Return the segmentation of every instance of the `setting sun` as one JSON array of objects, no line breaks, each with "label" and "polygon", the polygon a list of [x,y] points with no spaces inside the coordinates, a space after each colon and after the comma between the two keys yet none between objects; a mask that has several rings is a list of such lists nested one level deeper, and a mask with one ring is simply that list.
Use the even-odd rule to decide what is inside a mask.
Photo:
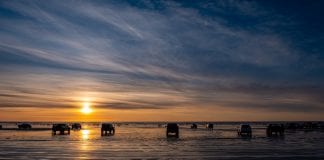
[{"label": "setting sun", "polygon": [[89,102],[85,102],[84,101],[83,106],[81,110],[82,113],[87,114],[91,113],[92,111],[93,110],[89,107],[91,106]]}]

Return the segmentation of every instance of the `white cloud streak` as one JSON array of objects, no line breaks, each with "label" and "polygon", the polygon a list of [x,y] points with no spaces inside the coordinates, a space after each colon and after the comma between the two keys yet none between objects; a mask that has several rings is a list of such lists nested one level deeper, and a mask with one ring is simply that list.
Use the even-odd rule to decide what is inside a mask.
[{"label": "white cloud streak", "polygon": [[[224,17],[216,15],[210,17],[203,15],[196,9],[183,7],[177,3],[165,3],[166,9],[162,10],[141,9],[130,5],[101,4],[84,1],[48,1],[46,3],[39,1],[28,2],[6,1],[2,5],[15,12],[20,14],[20,18],[7,18],[1,17],[0,44],[1,54],[7,54],[35,59],[41,62],[52,64],[48,66],[38,65],[33,61],[32,66],[25,64],[0,64],[7,67],[2,68],[1,80],[2,84],[0,88],[5,90],[6,95],[0,96],[4,105],[11,103],[18,105],[35,104],[43,105],[47,103],[58,105],[67,104],[68,99],[79,100],[71,94],[90,92],[98,97],[97,103],[129,107],[131,103],[138,108],[137,100],[142,99],[154,107],[164,104],[160,102],[166,100],[172,101],[167,106],[197,105],[201,100],[213,99],[205,102],[209,105],[222,105],[227,106],[235,102],[223,103],[223,96],[218,96],[213,92],[220,92],[232,100],[244,94],[232,95],[241,91],[239,87],[262,82],[262,68],[268,71],[275,76],[281,76],[281,68],[288,68],[299,60],[298,51],[289,44],[291,43],[278,34],[260,33],[230,27],[223,23]],[[255,3],[245,2],[241,6],[234,2],[230,2],[213,9],[223,12],[229,5],[237,9],[246,16],[262,16],[269,13],[259,10]],[[259,71],[241,73],[240,66],[249,66]],[[30,91],[40,91],[34,94],[18,93],[20,88]],[[247,101],[252,101],[257,96],[252,90]],[[15,96],[24,95],[37,100],[31,101]],[[287,79],[270,80],[268,86]],[[44,92],[50,94],[54,99],[39,96]],[[54,104],[55,99],[63,100],[63,103]],[[280,95],[271,95],[274,99],[278,99]],[[120,93],[128,96],[121,97],[115,95]],[[21,68],[25,68],[25,73],[21,73]],[[151,106],[143,103],[144,108]],[[68,96],[61,93],[61,88]],[[22,79],[23,83],[14,79]],[[9,87],[14,85],[17,89]],[[261,13],[256,15],[251,13]]]}]

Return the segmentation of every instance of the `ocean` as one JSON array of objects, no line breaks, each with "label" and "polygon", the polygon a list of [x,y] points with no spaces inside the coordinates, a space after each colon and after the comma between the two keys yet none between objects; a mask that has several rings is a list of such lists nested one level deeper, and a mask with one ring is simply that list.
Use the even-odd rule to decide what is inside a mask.
[{"label": "ocean", "polygon": [[15,123],[4,122],[0,123],[4,129],[0,130],[0,159],[87,159],[95,160],[104,159],[215,159],[219,160],[226,159],[295,159],[324,159],[324,130],[286,130],[284,136],[266,137],[266,122],[250,123],[253,129],[253,133],[252,137],[241,137],[236,133],[239,122],[214,122],[214,129],[211,131],[206,129],[203,123],[198,124],[198,129],[194,130],[190,128],[190,123],[180,123],[180,138],[166,138],[166,129],[162,123],[117,123],[115,136],[101,136],[100,131],[100,123],[82,123],[82,129],[77,131],[71,131],[70,135],[52,135],[51,130],[46,129],[52,127],[51,123],[31,123],[35,129],[27,130],[17,130]]}]

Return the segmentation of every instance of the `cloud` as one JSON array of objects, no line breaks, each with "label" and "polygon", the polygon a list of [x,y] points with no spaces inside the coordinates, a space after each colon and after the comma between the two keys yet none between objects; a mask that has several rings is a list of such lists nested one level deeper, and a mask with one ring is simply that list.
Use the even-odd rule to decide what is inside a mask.
[{"label": "cloud", "polygon": [[[104,2],[71,1],[65,2],[49,1],[45,3],[41,1],[26,2],[4,1],[0,10],[8,12],[0,17],[0,42],[1,106],[21,107],[26,106],[43,107],[74,106],[76,102],[82,101],[82,97],[98,97],[94,101],[98,107],[116,109],[158,109],[188,106],[217,106],[255,109],[276,111],[280,109],[287,111],[324,111],[321,106],[323,102],[320,97],[323,90],[322,78],[318,74],[308,75],[312,72],[322,71],[321,60],[311,60],[315,68],[303,68],[303,63],[310,64],[302,59],[306,52],[295,46],[290,36],[280,34],[272,27],[279,26],[293,26],[291,21],[272,10],[262,6],[258,2],[242,1],[220,1],[213,3],[199,3],[195,4],[176,2],[144,2],[137,6],[126,2]],[[281,100],[286,96],[290,96],[299,102],[288,102]],[[268,100],[259,99],[268,96]]]}]

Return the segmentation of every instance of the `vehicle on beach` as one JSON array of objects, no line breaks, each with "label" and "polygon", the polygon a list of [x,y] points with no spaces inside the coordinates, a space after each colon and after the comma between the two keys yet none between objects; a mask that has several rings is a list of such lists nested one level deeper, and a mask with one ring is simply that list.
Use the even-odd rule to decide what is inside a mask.
[{"label": "vehicle on beach", "polygon": [[80,123],[75,123],[73,124],[72,125],[72,130],[78,130],[82,129],[82,127]]},{"label": "vehicle on beach", "polygon": [[323,122],[319,122],[318,125],[319,130],[320,129],[324,129],[324,123]]},{"label": "vehicle on beach", "polygon": [[237,135],[245,136],[243,135],[248,136],[252,136],[252,129],[250,125],[248,124],[241,124],[238,128],[237,133],[239,134]]},{"label": "vehicle on beach", "polygon": [[166,137],[174,137],[179,138],[179,127],[177,123],[169,123],[167,124]]},{"label": "vehicle on beach", "polygon": [[113,124],[109,123],[102,123],[101,128],[101,136],[108,135],[114,135],[115,133],[115,126],[114,128]]},{"label": "vehicle on beach", "polygon": [[32,128],[31,124],[25,123],[19,123],[21,124],[17,124],[18,128],[18,129],[22,129],[26,130],[27,129],[31,129]]},{"label": "vehicle on beach", "polygon": [[197,129],[198,127],[196,123],[194,123],[191,125],[191,129]]},{"label": "vehicle on beach", "polygon": [[266,131],[267,135],[267,136],[271,136],[276,135],[276,136],[278,135],[283,136],[284,134],[284,129],[285,131],[284,126],[283,124],[269,124],[267,127]]},{"label": "vehicle on beach", "polygon": [[56,133],[58,130],[60,135],[64,135],[66,130],[68,135],[69,133],[70,135],[70,128],[67,124],[63,124],[64,123],[60,124],[53,124],[52,128],[52,132],[55,136],[56,134]]},{"label": "vehicle on beach", "polygon": [[213,124],[209,123],[207,125],[206,123],[206,128],[209,130],[213,130],[214,126]]},{"label": "vehicle on beach", "polygon": [[285,129],[292,130],[303,129],[303,126],[297,123],[291,122],[292,123],[288,123],[285,125]]},{"label": "vehicle on beach", "polygon": [[303,129],[306,131],[310,131],[314,130],[319,129],[319,127],[318,123],[312,122],[305,122],[303,125]]}]

